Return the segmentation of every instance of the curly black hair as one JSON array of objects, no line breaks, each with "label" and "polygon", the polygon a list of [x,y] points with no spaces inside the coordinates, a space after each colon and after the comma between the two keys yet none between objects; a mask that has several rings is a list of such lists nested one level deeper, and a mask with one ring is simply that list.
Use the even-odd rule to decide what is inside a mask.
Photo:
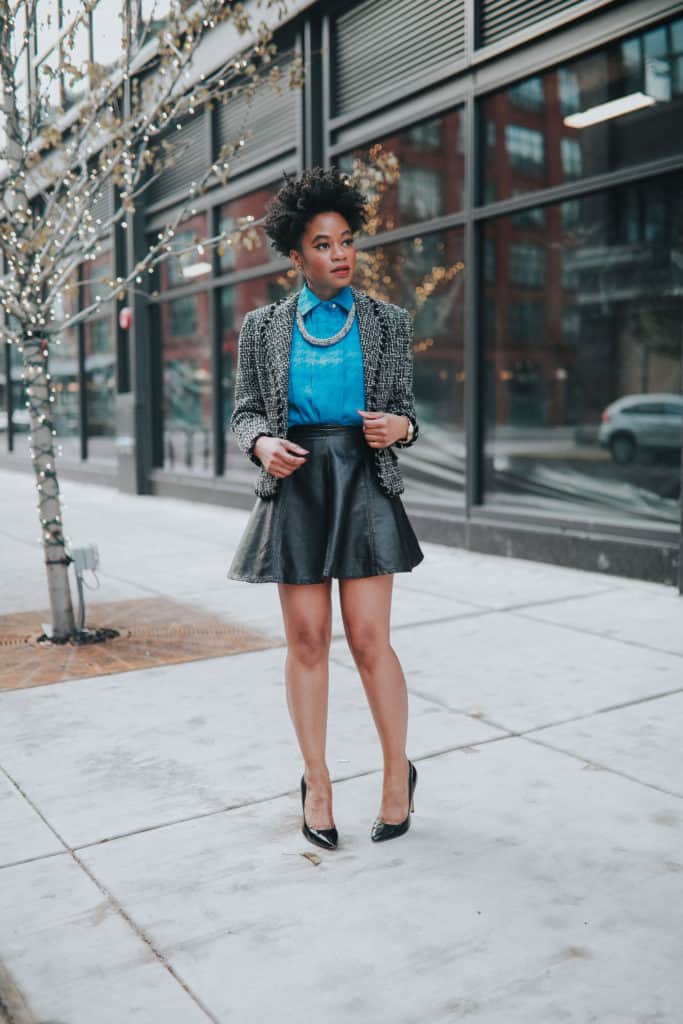
[{"label": "curly black hair", "polygon": [[325,169],[317,167],[306,171],[299,177],[285,174],[283,184],[267,206],[264,228],[266,233],[279,253],[287,256],[291,250],[299,248],[302,236],[309,221],[319,213],[334,211],[345,218],[354,233],[364,226],[368,218],[367,199],[357,187],[350,183],[348,177],[335,168]]}]

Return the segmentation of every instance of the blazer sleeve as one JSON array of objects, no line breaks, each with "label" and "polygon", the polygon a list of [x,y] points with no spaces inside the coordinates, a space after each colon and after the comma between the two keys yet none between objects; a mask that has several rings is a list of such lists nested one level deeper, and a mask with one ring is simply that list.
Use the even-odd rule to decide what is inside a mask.
[{"label": "blazer sleeve", "polygon": [[416,415],[413,388],[413,329],[412,320],[407,310],[401,308],[399,321],[397,325],[397,338],[400,363],[396,374],[395,383],[387,411],[397,415],[405,415],[412,421],[414,433],[411,441],[394,441],[394,447],[405,448],[411,446],[418,439],[419,427]]},{"label": "blazer sleeve", "polygon": [[238,360],[235,384],[234,406],[231,418],[231,428],[235,434],[239,447],[255,465],[261,467],[261,463],[253,451],[256,440],[262,435],[274,436],[269,429],[265,406],[259,383],[256,365],[256,347],[258,336],[257,326],[253,314],[248,312],[243,321],[238,340]]}]

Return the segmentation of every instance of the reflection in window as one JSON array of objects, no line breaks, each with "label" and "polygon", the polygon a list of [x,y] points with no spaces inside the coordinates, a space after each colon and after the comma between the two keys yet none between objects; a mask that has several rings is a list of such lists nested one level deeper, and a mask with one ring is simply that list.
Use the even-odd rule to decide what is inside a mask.
[{"label": "reflection in window", "polygon": [[[249,227],[246,218],[261,219],[265,214],[267,204],[279,186],[279,182],[270,186],[248,193],[223,205],[220,209],[219,218],[219,230],[226,233],[227,240],[218,247],[220,273],[225,273],[261,265],[280,257],[270,245],[262,227]],[[238,237],[234,235],[241,226],[242,230]]]},{"label": "reflection in window", "polygon": [[582,156],[580,144],[577,139],[569,138],[561,138],[561,157],[564,174],[566,179],[577,178],[581,176],[582,170]]},{"label": "reflection in window", "polygon": [[539,301],[512,301],[509,307],[509,323],[510,337],[517,342],[530,337],[542,340],[544,328],[544,304]]},{"label": "reflection in window", "polygon": [[544,165],[544,137],[540,131],[517,125],[506,125],[505,131],[506,149],[511,166],[527,174],[536,175],[542,172]]},{"label": "reflection in window", "polygon": [[115,404],[116,384],[115,373],[116,367],[112,319],[110,310],[106,310],[107,316],[86,324],[84,328],[86,399],[87,404],[88,458],[98,457],[113,458],[115,454],[113,439],[115,435]]},{"label": "reflection in window", "polygon": [[209,324],[209,297],[205,291],[189,296],[183,296],[160,303],[159,318],[161,329],[163,453],[164,466],[172,470],[204,475],[213,475],[211,334]]},{"label": "reflection in window", "polygon": [[579,85],[577,77],[574,71],[568,68],[560,68],[557,72],[557,81],[560,104],[560,110],[563,115],[569,115],[575,113],[581,109],[581,101]]},{"label": "reflection in window", "polygon": [[580,200],[566,200],[561,206],[561,221],[563,230],[568,230],[578,224],[580,220]]},{"label": "reflection in window", "polygon": [[430,453],[429,460],[405,451],[400,456],[411,496],[433,502],[452,501],[455,495],[462,496],[464,490],[465,440],[464,434],[463,253],[463,229],[457,228],[423,235],[404,241],[359,252],[355,285],[382,300],[394,302],[408,309],[414,319],[414,377],[417,408],[425,441]]},{"label": "reflection in window", "polygon": [[545,212],[543,208],[539,207],[520,211],[512,215],[512,222],[515,226],[520,227],[543,228],[545,225]]},{"label": "reflection in window", "polygon": [[443,198],[441,178],[438,171],[425,168],[406,166],[401,172],[399,183],[399,206],[402,218],[408,221],[418,221],[438,217],[443,211]]},{"label": "reflection in window", "polygon": [[441,118],[435,118],[413,126],[407,130],[406,135],[412,145],[417,149],[430,150],[435,150],[440,148],[442,140],[441,123]]},{"label": "reflection in window", "polygon": [[573,248],[568,247],[563,249],[561,254],[562,264],[562,286],[566,289],[576,289],[578,286],[578,276],[576,254]]},{"label": "reflection in window", "polygon": [[[382,146],[382,153],[395,157],[398,173],[397,179],[386,186],[378,197],[378,222],[374,233],[457,211],[462,209],[465,160],[462,138],[462,123],[461,110],[457,109],[409,127],[403,131],[372,141]],[[364,164],[368,162],[371,145],[369,144],[337,158],[341,170],[351,172],[355,158]]]},{"label": "reflection in window", "polygon": [[496,248],[494,239],[487,237],[484,241],[484,279],[486,283],[491,284],[495,283],[496,277]]},{"label": "reflection in window", "polygon": [[[546,272],[543,303],[526,299],[524,283],[514,280],[511,261],[511,284],[483,282],[483,308],[495,303],[498,328],[481,331],[486,349],[487,387],[486,491],[488,501],[514,503],[571,514],[626,520],[636,517],[666,523],[678,523],[680,515],[680,467],[683,402],[681,398],[681,321],[683,317],[683,272],[674,258],[683,236],[683,177],[680,173],[588,195],[565,204],[545,206],[547,226],[543,244],[544,264],[550,269],[561,254],[561,276]],[[489,221],[483,230],[486,243],[513,248],[515,227],[510,216]]]},{"label": "reflection in window", "polygon": [[508,89],[508,96],[511,102],[517,107],[534,112],[539,112],[543,110],[544,104],[544,89],[542,76],[535,76],[515,84]]},{"label": "reflection in window", "polygon": [[29,412],[25,405],[27,398],[23,376],[23,355],[18,350],[17,346],[13,344],[9,346],[10,364],[11,420],[15,451],[20,449],[28,454],[28,437],[30,429],[30,421]]},{"label": "reflection in window", "polygon": [[211,272],[211,253],[200,244],[207,236],[207,222],[206,215],[202,213],[185,220],[176,231],[171,243],[173,253],[178,253],[166,259],[160,266],[160,277],[162,290],[188,283]]},{"label": "reflection in window", "polygon": [[562,338],[565,343],[570,344],[575,344],[579,341],[581,320],[580,313],[580,308],[575,305],[568,305],[563,308],[562,313]]},{"label": "reflection in window", "polygon": [[194,335],[197,330],[197,305],[195,296],[184,296],[168,302],[170,330],[171,335],[175,337],[186,337]]},{"label": "reflection in window", "polygon": [[[508,198],[518,192],[526,192],[624,168],[646,161],[682,155],[683,146],[677,97],[683,95],[683,50],[680,43],[682,18],[640,34],[613,43],[566,64],[487,96],[481,103],[489,143],[484,151],[485,177],[481,191],[485,197]],[[534,127],[521,123],[520,103],[541,95],[558,98],[558,104],[547,102],[542,119],[530,111],[526,118]],[[496,140],[505,139],[505,155],[497,152]],[[567,128],[576,134],[567,137]]]},{"label": "reflection in window", "polygon": [[516,284],[538,287],[542,287],[545,281],[545,252],[542,245],[529,243],[515,243],[510,245],[510,280]]}]

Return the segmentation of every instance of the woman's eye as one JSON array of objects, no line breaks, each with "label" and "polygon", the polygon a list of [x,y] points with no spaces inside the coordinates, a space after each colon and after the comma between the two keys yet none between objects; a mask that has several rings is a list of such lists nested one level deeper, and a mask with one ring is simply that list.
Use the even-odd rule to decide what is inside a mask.
[{"label": "woman's eye", "polygon": [[355,240],[351,239],[345,239],[343,244],[349,246],[353,246]]}]

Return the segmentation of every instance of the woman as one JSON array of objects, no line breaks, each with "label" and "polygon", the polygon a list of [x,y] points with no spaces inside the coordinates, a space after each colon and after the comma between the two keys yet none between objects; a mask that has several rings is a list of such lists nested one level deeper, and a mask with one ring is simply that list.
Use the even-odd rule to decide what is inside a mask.
[{"label": "woman", "polygon": [[297,294],[247,314],[240,333],[234,410],[231,423],[241,449],[259,466],[256,503],[227,576],[237,580],[278,583],[287,644],[285,672],[287,703],[305,764],[301,785],[304,836],[320,847],[335,849],[339,840],[332,813],[332,789],[325,758],[332,578],[338,578],[340,602],[346,636],[365,689],[381,743],[384,761],[382,802],[370,836],[375,842],[395,838],[409,829],[417,771],[405,754],[408,702],[404,675],[389,638],[393,573],[410,570],[424,558],[400,499],[403,484],[394,449],[415,443],[418,433],[412,390],[412,327],[406,310],[374,299],[350,286],[356,260],[354,235],[367,220],[366,198],[337,171],[317,168],[296,179],[288,176],[269,207],[264,228],[275,247],[303,274],[305,285]]}]

